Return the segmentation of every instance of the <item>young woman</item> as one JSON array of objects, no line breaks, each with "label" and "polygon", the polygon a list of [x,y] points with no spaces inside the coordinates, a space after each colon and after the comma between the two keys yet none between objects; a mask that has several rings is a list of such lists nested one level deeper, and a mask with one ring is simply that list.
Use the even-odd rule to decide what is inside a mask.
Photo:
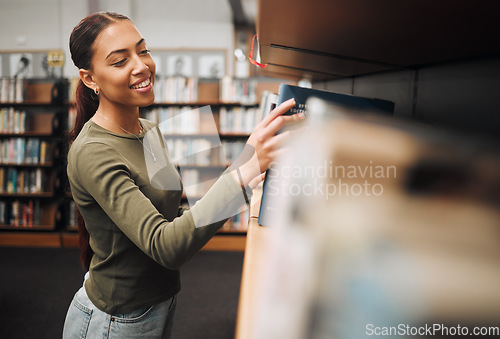
[{"label": "young woman", "polygon": [[[88,270],[82,287],[75,295],[67,314],[63,332],[63,338],[169,338],[171,329],[177,294],[180,289],[179,267],[202,248],[231,215],[244,203],[245,194],[262,179],[262,175],[276,156],[287,133],[274,134],[286,125],[303,117],[282,116],[295,104],[292,100],[279,106],[257,126],[249,138],[242,155],[216,182],[204,197],[188,210],[180,209],[181,189],[180,179],[174,166],[170,163],[166,148],[162,143],[161,135],[154,124],[139,117],[139,107],[147,106],[154,102],[155,66],[144,39],[129,18],[115,13],[106,12],[93,14],[83,19],[74,29],[70,38],[71,56],[81,78],[76,94],[77,116],[68,157],[68,175],[73,197],[83,218],[80,226],[83,264]],[[148,163],[163,165],[153,181],[148,173]],[[154,137],[146,141],[146,135]]]}]

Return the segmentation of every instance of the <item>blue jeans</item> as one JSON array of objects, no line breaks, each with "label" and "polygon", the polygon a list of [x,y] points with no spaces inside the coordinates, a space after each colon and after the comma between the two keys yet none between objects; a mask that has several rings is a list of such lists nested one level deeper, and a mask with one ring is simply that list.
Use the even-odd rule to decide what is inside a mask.
[{"label": "blue jeans", "polygon": [[171,334],[176,304],[176,295],[166,301],[152,306],[127,313],[110,315],[102,311],[95,307],[88,297],[83,285],[75,295],[66,315],[63,332],[63,339],[85,338],[89,338],[93,339],[98,338],[156,338],[169,339]]}]

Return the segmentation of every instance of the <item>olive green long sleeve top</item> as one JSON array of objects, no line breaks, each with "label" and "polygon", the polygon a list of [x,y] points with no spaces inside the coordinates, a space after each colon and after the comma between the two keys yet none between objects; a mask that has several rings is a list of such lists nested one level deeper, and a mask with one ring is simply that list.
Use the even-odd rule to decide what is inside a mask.
[{"label": "olive green long sleeve top", "polygon": [[152,122],[142,119],[143,132],[137,135],[119,134],[108,131],[90,120],[85,125],[69,150],[67,172],[73,197],[85,221],[85,225],[90,235],[90,245],[94,252],[85,286],[89,298],[99,309],[110,314],[123,313],[153,305],[168,299],[180,290],[179,267],[204,246],[229,217],[235,214],[245,202],[241,187],[227,171],[222,174],[206,194],[189,209],[181,210],[182,185],[177,171],[170,160],[167,147],[163,142],[158,128]]}]

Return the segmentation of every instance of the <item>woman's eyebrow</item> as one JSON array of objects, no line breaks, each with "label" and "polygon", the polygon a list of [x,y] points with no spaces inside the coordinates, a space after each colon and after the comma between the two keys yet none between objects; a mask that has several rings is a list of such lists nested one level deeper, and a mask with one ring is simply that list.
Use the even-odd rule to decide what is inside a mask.
[{"label": "woman's eyebrow", "polygon": [[[114,54],[117,54],[127,52],[127,49],[119,49],[117,50],[112,51],[106,56],[105,60],[107,59]],[[136,47],[142,44],[145,40],[146,39],[142,38],[136,43]]]}]

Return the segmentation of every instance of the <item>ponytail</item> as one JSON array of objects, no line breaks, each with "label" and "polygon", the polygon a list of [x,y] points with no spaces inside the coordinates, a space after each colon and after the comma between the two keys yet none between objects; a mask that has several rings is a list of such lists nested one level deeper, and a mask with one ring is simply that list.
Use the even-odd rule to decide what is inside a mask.
[{"label": "ponytail", "polygon": [[82,129],[85,123],[93,116],[96,111],[98,107],[99,102],[93,91],[89,88],[83,84],[81,79],[77,85],[75,98],[76,113],[75,124],[69,134],[69,142],[72,143],[76,138]]}]

